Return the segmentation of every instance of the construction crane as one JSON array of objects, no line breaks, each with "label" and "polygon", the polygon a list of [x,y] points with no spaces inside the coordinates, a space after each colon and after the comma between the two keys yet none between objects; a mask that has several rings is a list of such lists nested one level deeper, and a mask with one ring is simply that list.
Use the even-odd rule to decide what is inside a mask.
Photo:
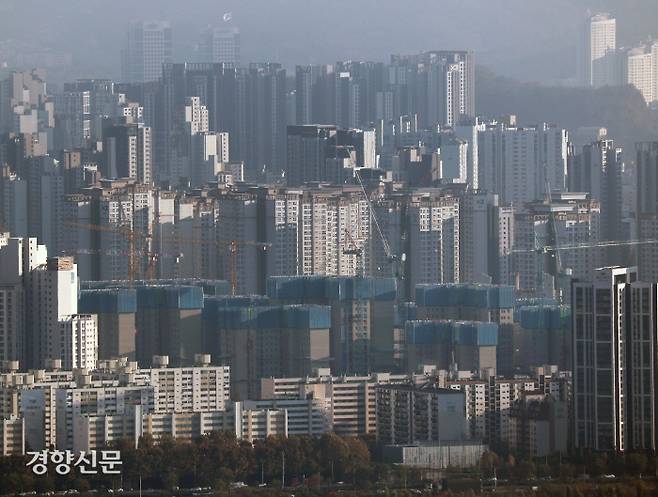
[{"label": "construction crane", "polygon": [[511,253],[527,253],[536,252],[547,253],[559,251],[563,252],[563,251],[583,249],[628,246],[645,245],[658,244],[658,239],[653,239],[641,240],[638,239],[634,240],[617,240],[588,243],[577,243],[579,244],[545,246],[532,249],[513,249]]},{"label": "construction crane", "polygon": [[[360,247],[358,247],[350,231],[346,227],[344,231],[351,247],[343,249],[342,253],[345,255],[354,255],[361,259],[364,250]],[[361,276],[363,276],[365,271],[365,261],[361,260]],[[358,265],[358,259],[357,262]]]},{"label": "construction crane", "polygon": [[237,261],[240,248],[244,246],[252,246],[263,250],[267,250],[273,245],[268,242],[260,242],[248,240],[239,240],[233,239],[229,241],[204,240],[198,239],[181,239],[175,238],[168,240],[178,243],[190,245],[207,245],[216,246],[222,248],[227,248],[230,256],[230,272],[231,294],[236,296],[238,283],[238,274]]},{"label": "construction crane", "polygon": [[[152,235],[145,235],[127,227],[110,227],[91,224],[71,223],[64,223],[66,227],[87,229],[94,231],[116,233],[128,238],[130,248],[126,254],[130,258],[129,269],[129,281],[134,281],[137,272],[136,263],[136,255],[143,255],[147,261],[147,267],[145,273],[146,279],[152,279],[158,261],[163,257],[171,256],[179,262],[183,258],[183,254],[170,255],[152,250],[138,249],[135,244],[135,238],[151,241]],[[271,247],[271,243],[246,240],[235,240],[225,241],[194,239],[184,239],[172,237],[166,240],[173,244],[196,245],[210,245],[228,249],[230,256],[230,275],[232,296],[237,294],[237,257],[241,246],[252,246],[266,250]]]},{"label": "construction crane", "polygon": [[[154,279],[153,275],[155,270],[156,264],[160,257],[178,257],[170,254],[154,253],[140,250],[136,250],[137,255],[141,255],[147,259],[147,265],[144,277],[145,280],[149,280]],[[74,250],[64,251],[60,252],[64,255],[69,255],[73,253],[77,255],[99,255],[99,254],[111,256],[119,256],[130,257],[131,254],[127,251],[115,250],[111,249],[107,250],[78,248]]]},{"label": "construction crane", "polygon": [[390,246],[382,230],[377,218],[376,214],[366,190],[360,175],[357,169],[353,169],[364,197],[368,205],[370,216],[374,223],[385,253],[388,262],[391,264],[399,258],[392,253]]},{"label": "construction crane", "polygon": [[[150,235],[141,233],[127,226],[101,226],[96,224],[72,223],[64,223],[65,227],[89,230],[104,233],[113,233],[125,237],[128,241],[129,247],[125,254],[128,256],[128,280],[133,283],[138,270],[137,259],[137,255],[145,255],[150,261],[151,257],[151,253],[144,248],[151,237]],[[138,249],[136,246],[136,240],[138,237],[142,242],[142,247]]]}]

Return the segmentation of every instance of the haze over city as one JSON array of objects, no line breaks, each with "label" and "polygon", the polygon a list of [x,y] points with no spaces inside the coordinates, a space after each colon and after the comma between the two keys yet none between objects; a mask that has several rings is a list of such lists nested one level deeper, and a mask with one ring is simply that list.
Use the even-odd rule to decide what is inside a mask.
[{"label": "haze over city", "polygon": [[278,61],[290,68],[297,64],[318,64],[341,60],[386,60],[391,53],[412,53],[437,47],[474,49],[478,54],[478,63],[500,74],[524,81],[557,82],[571,78],[575,72],[575,58],[570,55],[574,50],[577,29],[588,11],[613,11],[619,21],[619,45],[634,44],[651,36],[658,36],[658,13],[653,0],[459,0],[415,0],[412,4],[390,0],[338,0],[327,3],[315,0],[242,0],[222,1],[194,0],[183,2],[172,0],[154,0],[105,2],[100,0],[64,0],[55,8],[44,0],[1,0],[0,5],[0,39],[20,40],[34,47],[72,53],[75,63],[73,69],[77,77],[119,77],[119,53],[112,49],[122,38],[122,28],[127,19],[167,19],[172,21],[175,32],[175,59],[181,61],[194,55],[198,30],[210,23],[220,22],[224,13],[232,12],[232,24],[239,26],[243,36],[242,52],[246,61]]},{"label": "haze over city", "polygon": [[0,0],[0,496],[163,497],[647,497],[658,493],[658,8],[654,0],[412,0],[252,0],[206,1]]}]

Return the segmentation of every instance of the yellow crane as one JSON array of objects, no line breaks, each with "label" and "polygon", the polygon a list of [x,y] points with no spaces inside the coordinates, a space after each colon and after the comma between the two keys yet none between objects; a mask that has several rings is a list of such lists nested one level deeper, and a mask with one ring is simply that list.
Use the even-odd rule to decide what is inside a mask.
[{"label": "yellow crane", "polygon": [[[145,279],[152,279],[157,261],[165,254],[145,249],[146,242],[152,239],[152,235],[141,233],[128,227],[120,226],[112,227],[93,224],[71,223],[64,223],[66,227],[87,229],[92,231],[116,233],[127,238],[129,242],[129,249],[127,253],[129,260],[129,281],[134,281],[137,271],[137,255],[144,255],[147,259],[147,268],[145,274]],[[209,245],[224,248],[228,248],[230,256],[230,278],[232,296],[237,294],[237,257],[241,246],[253,246],[265,250],[271,247],[271,243],[246,240],[237,240],[223,241],[196,239],[183,239],[174,237],[168,238],[168,242],[190,245]],[[137,238],[142,241],[142,247],[137,249],[136,242]]]}]

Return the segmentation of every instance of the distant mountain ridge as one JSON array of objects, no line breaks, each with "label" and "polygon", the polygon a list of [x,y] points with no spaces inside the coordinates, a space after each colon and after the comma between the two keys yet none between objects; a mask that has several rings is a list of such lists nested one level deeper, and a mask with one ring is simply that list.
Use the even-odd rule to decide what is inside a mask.
[{"label": "distant mountain ridge", "polygon": [[512,79],[500,76],[485,68],[479,66],[476,71],[476,107],[477,113],[484,116],[495,117],[510,114],[516,114],[521,125],[527,125],[548,122],[573,130],[580,126],[600,126],[608,129],[608,135],[624,148],[626,161],[632,160],[635,143],[639,141],[652,140],[658,141],[658,117],[656,113],[649,110],[639,92],[630,86],[595,89],[563,87],[549,87],[534,83],[521,83]]}]

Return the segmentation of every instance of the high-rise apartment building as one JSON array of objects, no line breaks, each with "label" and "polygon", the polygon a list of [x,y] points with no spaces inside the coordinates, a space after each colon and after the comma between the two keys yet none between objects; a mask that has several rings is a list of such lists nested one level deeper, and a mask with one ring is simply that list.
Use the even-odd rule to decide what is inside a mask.
[{"label": "high-rise apartment building", "polygon": [[463,117],[452,127],[452,131],[457,138],[467,143],[467,181],[471,188],[475,190],[479,189],[479,165],[478,132],[484,129],[485,125],[480,123],[478,119]]},{"label": "high-rise apartment building", "polygon": [[122,53],[122,80],[127,83],[140,83],[156,81],[162,77],[163,64],[172,62],[172,32],[170,23],[162,21],[136,21],[129,24]]},{"label": "high-rise apartment building", "polygon": [[0,176],[0,225],[15,237],[25,237],[28,233],[28,184],[26,180],[20,177],[15,173],[11,172],[8,166],[1,167]]},{"label": "high-rise apartment building", "polygon": [[16,361],[24,368],[41,368],[50,360],[61,360],[68,368],[85,367],[95,367],[97,356],[96,316],[78,314],[78,283],[77,268],[71,257],[59,257],[47,258],[47,249],[33,238],[8,238],[0,250],[0,305],[3,312],[0,321],[0,334],[3,338],[0,355],[5,361]]},{"label": "high-rise apartment building", "polygon": [[390,278],[334,277],[312,276],[284,277],[268,278],[268,295],[273,301],[286,304],[308,304],[329,306],[331,319],[330,331],[331,369],[334,374],[365,374],[374,367],[389,368],[393,362],[393,335],[394,305],[397,294],[396,280]]},{"label": "high-rise apartment building", "polygon": [[571,309],[569,305],[538,304],[518,306],[515,310],[514,332],[512,336],[512,348],[514,352],[509,361],[513,367],[528,371],[539,365],[549,364],[558,366],[562,371],[571,371],[572,356],[571,351],[572,340],[571,329]]},{"label": "high-rise apartment building", "polygon": [[[67,366],[72,367],[76,360],[74,350],[76,337],[86,340],[87,336],[95,335],[95,323],[90,324],[85,320],[76,320],[78,304],[78,284],[77,267],[71,257],[54,257],[48,259],[45,265],[38,266],[32,273],[32,279],[30,300],[34,317],[34,325],[29,335],[28,357],[31,357],[31,364],[43,366],[47,359],[68,359]],[[89,358],[90,364],[93,358]]]},{"label": "high-rise apartment building", "polygon": [[89,369],[95,369],[98,357],[98,337],[97,320],[96,316],[88,314],[77,314],[68,317],[60,321],[59,333],[60,341],[60,349],[59,356],[53,359],[61,359],[63,368],[70,369],[80,368]]},{"label": "high-rise apartment building", "polygon": [[81,148],[87,145],[88,140],[91,138],[91,95],[89,91],[81,91],[69,90],[55,95],[54,99],[55,107],[55,146],[59,149],[66,149]]},{"label": "high-rise apartment building", "polygon": [[412,288],[421,283],[456,283],[460,281],[460,242],[459,201],[458,197],[439,195],[419,194],[413,196],[408,206],[408,244],[409,242],[407,283]]},{"label": "high-rise apartment building", "polygon": [[[596,245],[600,239],[600,223],[601,209],[599,201],[592,199],[587,193],[554,193],[551,198],[543,201],[527,204],[525,212],[515,213],[515,240],[514,273],[518,288],[523,295],[530,296],[542,296],[555,297],[556,293],[569,291],[561,287],[560,276],[568,267],[575,278],[588,279],[591,275],[592,270],[601,266],[601,250]],[[541,249],[545,247],[551,247],[549,253]],[[584,247],[576,249],[567,249],[580,246]],[[560,251],[561,246],[566,249]]]},{"label": "high-rise apartment building", "polygon": [[152,135],[151,128],[142,124],[121,124],[106,128],[103,133],[103,144],[104,162],[102,170],[103,176],[109,179],[128,178],[136,180],[140,183],[148,185],[153,182],[152,169]]},{"label": "high-rise apartment building", "polygon": [[498,284],[510,284],[512,261],[512,249],[514,238],[514,219],[512,207],[499,205],[498,195],[479,191],[467,191],[460,198],[460,281],[467,282],[478,282],[482,283],[491,282]]},{"label": "high-rise apartment building", "polygon": [[[418,113],[420,125],[427,128],[437,124],[452,126],[458,123],[461,117],[475,117],[474,67],[475,63],[473,53],[469,51],[430,51],[418,55],[404,56],[392,56],[391,65],[400,71],[401,78],[398,84],[402,87],[406,87],[417,94],[416,105],[409,110],[409,114]],[[419,85],[412,89],[415,84]]]},{"label": "high-rise apartment building", "polygon": [[245,103],[246,147],[238,159],[245,162],[245,178],[254,180],[262,178],[264,173],[270,172],[278,177],[286,167],[286,137],[287,115],[286,99],[287,87],[286,70],[282,68],[280,64],[270,63],[251,63],[245,73],[246,93]]},{"label": "high-rise apartment building", "polygon": [[4,360],[18,361],[26,366],[32,363],[32,356],[28,357],[28,344],[37,321],[35,312],[31,307],[33,292],[33,272],[47,262],[47,248],[43,245],[39,245],[36,238],[5,238],[0,249],[0,279],[2,286],[2,298],[3,312],[2,329],[3,340],[2,355]]},{"label": "high-rise apartment building", "polygon": [[78,306],[79,312],[92,314],[96,316],[98,333],[98,358],[107,360],[119,357],[124,357],[133,362],[136,358],[136,323],[137,297],[135,288],[102,288],[98,289],[81,289]]},{"label": "high-rise apartment building", "polygon": [[589,17],[582,25],[578,49],[578,70],[579,80],[583,86],[592,86],[596,88],[613,84],[614,78],[616,52],[616,19],[606,13],[600,13]]},{"label": "high-rise apartment building", "polygon": [[415,321],[407,321],[405,329],[406,371],[411,372],[417,371],[421,366],[429,364],[435,365],[439,369],[448,370],[458,368],[468,371],[496,371],[496,362],[498,338],[498,327],[496,323],[460,321],[440,321],[419,320]]},{"label": "high-rise apartment building", "polygon": [[[637,187],[636,191],[637,201],[636,211],[639,240],[655,240],[658,236],[658,142],[644,142],[636,144],[636,171]],[[638,264],[639,278],[643,281],[658,281],[658,245],[650,243],[638,245]]]},{"label": "high-rise apartment building", "polygon": [[[88,109],[84,107],[82,115],[89,120],[89,135],[92,141],[102,141],[103,123],[104,119],[117,116],[117,106],[120,105],[121,96],[117,90],[114,82],[106,79],[81,79],[74,82],[64,84],[64,95],[78,95],[80,94],[89,96],[88,105]],[[78,104],[75,108],[79,112],[80,108]],[[83,99],[82,103],[86,103]],[[122,117],[120,113],[118,117]]]},{"label": "high-rise apartment building", "polygon": [[[407,321],[419,320],[428,321],[440,320],[463,321],[482,323],[495,323],[497,327],[495,339],[490,335],[491,331],[483,331],[481,335],[472,333],[469,344],[474,347],[478,343],[483,346],[484,360],[490,367],[496,367],[498,371],[506,374],[512,372],[514,363],[513,332],[515,293],[513,286],[493,285],[463,284],[429,284],[417,285],[415,289],[415,308],[410,309],[412,315],[406,316]],[[494,347],[495,359],[490,358],[491,349],[486,347]],[[402,345],[400,355],[404,356],[404,339]],[[466,334],[474,332],[465,330]],[[405,339],[408,334],[405,328]],[[472,365],[474,359],[469,359]],[[480,370],[486,369],[484,365]]]},{"label": "high-rise apartment building", "polygon": [[231,368],[231,391],[235,399],[258,399],[261,378],[287,376],[303,376],[311,374],[314,369],[328,367],[330,359],[330,338],[331,316],[329,307],[317,305],[269,305],[266,299],[213,297],[206,299],[203,312],[204,330],[204,342],[208,344],[210,352],[216,352],[217,362]]},{"label": "high-rise apartment building", "polygon": [[652,91],[653,95],[653,100],[658,102],[658,41],[654,40],[651,44],[651,49],[653,68],[653,87]]},{"label": "high-rise apartment building", "polygon": [[295,111],[296,109],[295,124],[299,126],[317,123],[322,123],[329,124],[328,120],[320,119],[322,102],[321,97],[324,80],[322,78],[323,66],[296,66]]},{"label": "high-rise apartment building", "polygon": [[[373,194],[373,205],[383,237],[379,233],[379,229],[375,226],[369,249],[371,275],[394,276],[403,280],[400,289],[402,298],[411,298],[416,284],[440,282],[447,283],[460,281],[460,242],[460,201],[459,197],[439,188],[423,188],[391,195]],[[382,239],[386,240],[388,247],[386,251]]]},{"label": "high-rise apartment building", "polygon": [[622,63],[623,65],[622,84],[629,84],[635,87],[641,94],[647,104],[652,102],[658,100],[658,95],[654,94],[655,83],[654,80],[655,76],[654,45],[649,44],[631,49],[620,55],[625,59]]},{"label": "high-rise apartment building", "polygon": [[[569,191],[576,192],[589,192],[593,199],[599,200],[601,210],[600,240],[619,240],[622,232],[622,211],[623,201],[622,197],[623,189],[622,185],[624,170],[621,148],[616,147],[613,140],[598,140],[579,149],[571,149],[569,157]],[[619,261],[619,254],[617,250],[606,249],[603,254],[603,260],[611,262]]]},{"label": "high-rise apartment building", "polygon": [[566,130],[545,124],[535,127],[522,128],[505,123],[492,122],[478,133],[479,175],[479,188],[499,195],[501,202],[511,204],[515,209],[519,209],[526,203],[542,198],[548,189],[565,191],[567,168],[568,134]]},{"label": "high-rise apartment building", "polygon": [[572,291],[574,368],[573,375],[573,414],[575,447],[584,449],[625,451],[640,450],[656,450],[655,395],[653,380],[657,368],[654,352],[657,334],[656,305],[658,298],[656,284],[637,281],[637,272],[635,268],[609,267],[596,271],[593,282],[574,282]]},{"label": "high-rise apartment building", "polygon": [[201,318],[204,300],[202,287],[180,284],[170,285],[151,285],[137,287],[136,338],[136,358],[141,366],[150,366],[154,356],[168,356],[174,366],[185,366],[193,364],[195,355],[202,352],[202,323]]},{"label": "high-rise apartment building", "polygon": [[148,262],[146,255],[149,249],[149,238],[153,230],[154,212],[154,197],[152,188],[128,178],[117,180],[102,180],[100,186],[83,189],[83,194],[68,195],[62,199],[63,209],[67,214],[62,226],[62,252],[75,255],[80,265],[80,276],[82,280],[125,280],[138,278],[145,273]]},{"label": "high-rise apartment building", "polygon": [[40,242],[47,246],[52,253],[60,253],[63,247],[64,239],[60,228],[63,221],[63,199],[65,191],[64,169],[59,161],[49,156],[34,157],[29,160],[25,174],[28,186],[28,235],[37,237]]},{"label": "high-rise apartment building", "polygon": [[342,184],[345,180],[354,176],[353,168],[376,168],[376,139],[374,130],[348,129],[342,129],[332,125],[297,125],[287,127],[287,161],[285,175],[288,186],[298,186],[308,182],[329,182],[335,184]]},{"label": "high-rise apartment building", "polygon": [[224,63],[232,64],[237,68],[240,64],[240,30],[236,27],[209,27],[201,34],[200,52],[201,62]]}]

